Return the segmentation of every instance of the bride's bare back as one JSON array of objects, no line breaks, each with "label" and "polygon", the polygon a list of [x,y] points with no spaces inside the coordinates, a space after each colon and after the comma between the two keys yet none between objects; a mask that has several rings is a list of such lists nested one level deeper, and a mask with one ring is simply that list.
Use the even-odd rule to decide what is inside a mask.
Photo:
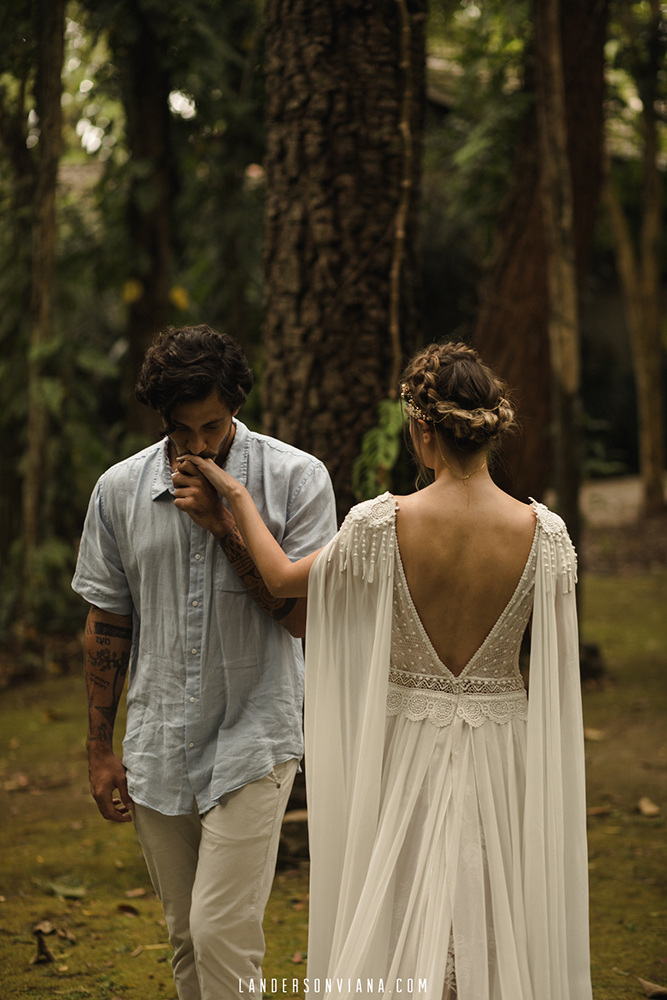
[{"label": "bride's bare back", "polygon": [[417,612],[439,658],[453,674],[458,675],[484,641],[511,598],[521,577],[530,552],[535,530],[535,515],[531,507],[512,498],[495,486],[484,469],[476,482],[463,483],[440,480],[416,494],[398,498],[397,529],[398,543],[409,589]]}]

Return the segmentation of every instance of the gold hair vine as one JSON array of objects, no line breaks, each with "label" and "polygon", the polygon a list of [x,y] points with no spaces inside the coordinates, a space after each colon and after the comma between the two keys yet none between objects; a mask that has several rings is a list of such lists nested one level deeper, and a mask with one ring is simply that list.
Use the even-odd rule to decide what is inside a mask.
[{"label": "gold hair vine", "polygon": [[439,423],[443,422],[454,413],[464,415],[468,417],[476,416],[490,413],[499,414],[500,408],[508,405],[506,400],[502,399],[494,408],[485,408],[481,407],[469,410],[462,407],[455,407],[443,414],[437,419],[428,416],[417,406],[412,391],[406,382],[401,384],[401,397],[404,403],[406,412],[409,416],[415,419],[431,423]]},{"label": "gold hair vine", "polygon": [[427,422],[432,422],[432,420],[424,414],[422,410],[417,406],[412,393],[407,383],[401,383],[401,397],[404,403],[406,412],[410,417],[419,420],[423,420]]}]

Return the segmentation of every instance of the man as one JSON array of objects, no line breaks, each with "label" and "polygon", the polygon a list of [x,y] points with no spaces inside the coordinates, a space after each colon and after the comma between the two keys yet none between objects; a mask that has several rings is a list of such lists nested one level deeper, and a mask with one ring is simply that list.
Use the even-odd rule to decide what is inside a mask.
[{"label": "man", "polygon": [[[251,432],[235,416],[252,386],[252,375],[241,349],[231,338],[202,326],[166,331],[148,351],[136,388],[137,398],[161,413],[167,437],[110,469],[100,479],[91,498],[72,587],[91,603],[84,640],[89,712],[89,766],[92,793],[105,819],[134,822],[155,889],[162,901],[174,955],[172,966],[180,1000],[225,1000],[258,979],[265,946],[261,924],[273,876],[281,822],[302,749],[301,720],[302,680],[301,643],[305,622],[305,599],[275,599],[269,594],[247,552],[228,509],[192,464],[176,472],[176,457],[187,453],[211,457],[247,486],[270,529],[292,560],[321,547],[335,532],[334,496],[328,474],[320,461],[279,441]],[[128,666],[127,723],[122,762],[113,754],[113,725]]]}]

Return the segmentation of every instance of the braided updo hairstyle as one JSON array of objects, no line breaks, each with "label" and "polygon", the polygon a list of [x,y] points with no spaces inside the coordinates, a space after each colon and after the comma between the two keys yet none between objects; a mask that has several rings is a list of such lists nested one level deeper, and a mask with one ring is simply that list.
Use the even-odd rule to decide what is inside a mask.
[{"label": "braided updo hairstyle", "polygon": [[440,345],[431,344],[413,357],[404,372],[401,381],[407,385],[414,405],[454,451],[469,454],[496,443],[514,422],[514,408],[506,397],[506,385],[480,359],[477,352],[463,343],[448,342]]}]

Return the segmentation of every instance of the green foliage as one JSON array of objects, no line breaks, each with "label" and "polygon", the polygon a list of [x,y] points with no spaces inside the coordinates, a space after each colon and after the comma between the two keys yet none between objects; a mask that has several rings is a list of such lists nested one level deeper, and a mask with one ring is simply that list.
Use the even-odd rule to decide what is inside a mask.
[{"label": "green foliage", "polygon": [[381,401],[378,407],[378,424],[365,434],[362,442],[361,451],[354,463],[352,473],[352,490],[358,500],[372,499],[391,487],[391,474],[400,455],[404,423],[402,404],[399,400],[386,399]]},{"label": "green foliage", "polygon": [[533,101],[530,83],[526,81],[525,65],[531,30],[527,0],[461,0],[433,0],[429,15],[427,80],[429,97],[424,136],[423,250],[427,338],[440,340],[444,336],[468,337],[477,307],[477,284],[494,245],[497,222],[507,188],[518,130]]}]

